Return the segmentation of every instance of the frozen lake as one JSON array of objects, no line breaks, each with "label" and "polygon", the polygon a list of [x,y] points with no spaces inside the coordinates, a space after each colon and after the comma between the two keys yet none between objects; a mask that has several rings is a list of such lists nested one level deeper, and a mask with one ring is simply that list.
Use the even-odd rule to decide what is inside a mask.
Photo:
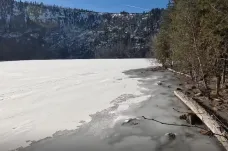
[{"label": "frozen lake", "polygon": [[[181,103],[173,96],[173,92],[178,82],[170,72],[153,72],[144,68],[158,65],[154,60],[152,64],[148,60],[142,59],[126,59],[124,60],[75,60],[35,61],[1,62],[0,69],[0,151],[6,151],[22,147],[19,151],[60,151],[91,150],[96,151],[107,150],[114,151],[143,150],[147,151],[156,150],[168,150],[172,151],[177,150],[198,150],[217,151],[222,150],[218,143],[213,139],[201,135],[194,129],[179,127],[172,127],[137,118],[135,126],[131,124],[121,125],[127,119],[143,116],[142,115],[159,119],[163,121],[181,123],[178,119],[179,114],[173,111],[173,107],[185,109]],[[164,135],[169,132],[176,133],[177,139],[171,142],[167,141]],[[158,81],[164,81],[166,86],[157,86]]]}]

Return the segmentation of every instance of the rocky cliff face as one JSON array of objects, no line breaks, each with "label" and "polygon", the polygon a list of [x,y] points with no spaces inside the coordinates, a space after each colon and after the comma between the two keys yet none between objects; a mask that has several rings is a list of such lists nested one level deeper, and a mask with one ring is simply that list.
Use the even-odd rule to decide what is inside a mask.
[{"label": "rocky cliff face", "polygon": [[0,60],[52,59],[69,58],[120,58],[141,57],[145,57],[149,49],[149,42],[151,37],[158,31],[161,14],[163,10],[159,9],[152,9],[149,13],[135,14],[131,14],[124,12],[119,14],[107,13],[100,13],[77,9],[63,8],[55,6],[46,6],[41,4],[22,2],[18,2],[11,0],[0,0]]}]

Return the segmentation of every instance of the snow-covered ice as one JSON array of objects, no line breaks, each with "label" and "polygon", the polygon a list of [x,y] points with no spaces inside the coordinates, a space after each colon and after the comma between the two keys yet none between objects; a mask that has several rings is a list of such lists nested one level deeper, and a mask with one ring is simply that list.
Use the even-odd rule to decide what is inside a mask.
[{"label": "snow-covered ice", "polygon": [[[0,145],[3,150],[9,150],[17,148],[21,146],[25,146],[29,145],[29,141],[38,140],[50,136],[57,131],[66,129],[68,130],[75,129],[80,125],[80,121],[90,121],[90,115],[107,108],[112,105],[111,101],[123,94],[127,94],[140,95],[137,79],[128,77],[121,72],[126,70],[140,68],[145,68],[151,66],[151,62],[144,59],[132,59],[116,60],[112,60],[66,60],[44,61],[25,61],[3,62],[0,63],[0,129]],[[128,102],[124,102],[118,110],[124,110],[128,108]],[[138,98],[142,101],[147,96]]]}]

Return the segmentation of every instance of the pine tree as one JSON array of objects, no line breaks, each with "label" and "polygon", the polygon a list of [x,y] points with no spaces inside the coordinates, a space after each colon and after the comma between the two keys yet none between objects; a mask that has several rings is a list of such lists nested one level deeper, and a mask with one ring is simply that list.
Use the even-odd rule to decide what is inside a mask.
[{"label": "pine tree", "polygon": [[170,2],[168,5],[168,6],[167,10],[164,11],[162,20],[159,34],[152,39],[152,51],[155,51],[155,55],[159,62],[162,63],[163,66],[166,66],[172,64],[171,57],[170,59],[171,54],[170,45],[170,33],[169,35],[170,30],[170,26],[171,20],[170,16],[169,16],[172,9],[173,3]]}]

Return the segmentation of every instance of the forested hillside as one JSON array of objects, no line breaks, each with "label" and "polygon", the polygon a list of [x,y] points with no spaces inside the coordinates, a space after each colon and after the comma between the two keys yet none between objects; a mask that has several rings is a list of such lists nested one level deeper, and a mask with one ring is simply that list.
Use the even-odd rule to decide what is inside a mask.
[{"label": "forested hillside", "polygon": [[203,88],[209,95],[212,89],[216,88],[216,94],[219,95],[221,85],[226,86],[228,58],[228,0],[174,0],[170,2],[168,7],[164,14],[160,32],[153,40],[154,47],[153,48],[156,52],[156,56],[163,65],[172,67],[176,70],[189,74],[194,82],[198,84],[198,86],[203,86]]},{"label": "forested hillside", "polygon": [[107,13],[101,13],[78,9],[65,8],[54,6],[47,6],[43,4],[20,2],[12,0],[0,0],[0,60],[17,60],[40,59],[58,59],[93,58],[134,58],[145,57],[149,51],[149,45],[151,37],[156,34],[159,28],[160,19],[163,9],[153,9],[149,12],[140,14],[130,14],[126,12],[123,12],[119,14]]}]

